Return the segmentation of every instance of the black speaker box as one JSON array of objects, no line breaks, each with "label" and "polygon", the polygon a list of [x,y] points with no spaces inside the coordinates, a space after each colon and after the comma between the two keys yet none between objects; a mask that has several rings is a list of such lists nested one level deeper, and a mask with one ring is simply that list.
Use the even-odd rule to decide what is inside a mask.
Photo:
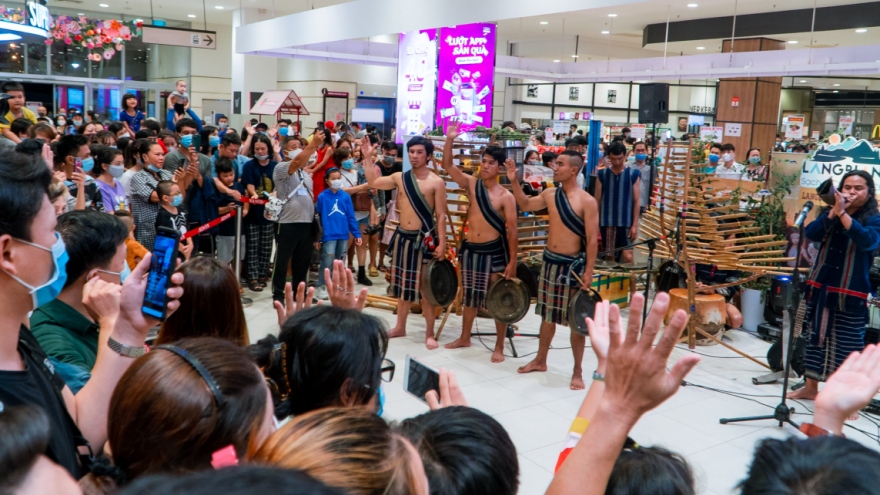
[{"label": "black speaker box", "polygon": [[668,123],[668,113],[669,85],[664,83],[639,84],[639,123]]}]

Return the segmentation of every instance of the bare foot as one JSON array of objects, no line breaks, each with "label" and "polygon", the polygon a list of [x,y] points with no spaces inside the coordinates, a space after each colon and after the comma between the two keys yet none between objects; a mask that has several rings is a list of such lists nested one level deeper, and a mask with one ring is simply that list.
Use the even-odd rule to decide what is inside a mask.
[{"label": "bare foot", "polygon": [[445,348],[449,349],[453,349],[465,347],[470,347],[471,343],[469,337],[466,341],[463,337],[445,345]]},{"label": "bare foot", "polygon": [[543,372],[547,371],[547,367],[546,363],[541,364],[534,360],[527,364],[528,365],[523,366],[518,369],[518,373],[523,374],[533,372]]},{"label": "bare foot", "polygon": [[586,388],[585,383],[583,379],[581,374],[574,374],[572,378],[570,386],[571,390],[582,390]]},{"label": "bare foot", "polygon": [[393,328],[389,333],[389,338],[405,337],[406,335],[406,331],[405,329]]},{"label": "bare foot", "polygon": [[425,342],[428,350],[434,350],[438,348],[439,346],[438,342],[432,337],[427,337]]},{"label": "bare foot", "polygon": [[495,350],[492,355],[491,360],[492,363],[500,363],[504,361],[505,359],[503,352],[503,348],[502,350]]},{"label": "bare foot", "polygon": [[814,390],[809,390],[807,386],[796,391],[790,392],[786,395],[788,399],[815,400],[819,392]]}]

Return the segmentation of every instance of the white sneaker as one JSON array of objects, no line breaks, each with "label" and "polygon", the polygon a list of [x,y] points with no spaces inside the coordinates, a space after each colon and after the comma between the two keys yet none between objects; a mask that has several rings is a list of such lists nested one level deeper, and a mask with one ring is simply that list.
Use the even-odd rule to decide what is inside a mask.
[{"label": "white sneaker", "polygon": [[328,292],[326,286],[322,286],[320,287],[319,287],[316,294],[316,298],[320,300],[328,300],[329,298]]}]

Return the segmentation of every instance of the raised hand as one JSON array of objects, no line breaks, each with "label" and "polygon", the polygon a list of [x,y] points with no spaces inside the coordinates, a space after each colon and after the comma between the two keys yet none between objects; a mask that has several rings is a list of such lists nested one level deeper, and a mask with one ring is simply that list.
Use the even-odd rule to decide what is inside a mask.
[{"label": "raised hand", "polygon": [[86,178],[84,172],[74,171],[71,175],[71,181],[77,186],[79,190],[83,190]]},{"label": "raised hand", "polygon": [[468,406],[466,399],[457,382],[454,371],[441,368],[439,372],[439,396],[436,390],[431,390],[427,392],[425,398],[431,410],[436,410],[444,407],[459,406]]},{"label": "raised hand", "polygon": [[620,314],[618,305],[612,305],[606,300],[596,304],[593,318],[586,317],[586,322],[590,338],[590,343],[593,350],[597,357],[600,366],[603,366],[607,360],[610,343],[610,329],[612,325],[618,329],[616,333],[618,340],[618,345],[622,344],[624,336],[619,330],[620,322]]},{"label": "raised hand", "polygon": [[460,130],[462,125],[462,121],[452,118],[450,118],[447,123],[447,131],[446,129],[447,142],[451,142],[455,140],[460,134]]},{"label": "raised hand", "polygon": [[368,289],[364,288],[356,295],[354,277],[351,270],[347,269],[342,260],[335,260],[333,264],[333,271],[326,267],[324,275],[329,298],[332,305],[341,308],[363,310],[366,300]]},{"label": "raised hand", "polygon": [[286,282],[284,290],[284,304],[278,301],[273,302],[278,318],[279,327],[283,325],[286,320],[296,312],[309,308],[312,304],[314,292],[314,287],[309,287],[306,291],[306,285],[303,281],[298,285],[295,300],[293,294],[291,282]]},{"label": "raised hand", "polygon": [[[658,406],[677,391],[685,377],[701,359],[693,353],[682,357],[670,371],[666,370],[667,361],[687,322],[687,314],[682,310],[675,311],[657,346],[653,347],[654,340],[661,327],[669,305],[669,296],[665,293],[658,293],[643,329],[638,318],[630,318],[625,338],[621,336],[618,319],[609,318],[609,337],[610,341],[607,360],[606,387],[602,402],[622,419],[633,425],[645,413]],[[630,314],[640,315],[645,302],[643,294],[637,293],[632,298]]]},{"label": "raised hand", "polygon": [[372,144],[368,136],[364,136],[361,140],[361,147],[360,147],[363,159],[366,160],[373,157],[375,148],[375,145]]},{"label": "raised hand", "polygon": [[839,434],[842,429],[845,419],[865,407],[880,389],[880,348],[872,344],[866,347],[863,352],[853,352],[829,378],[815,400],[814,424]]},{"label": "raised hand", "polygon": [[507,174],[507,176],[511,183],[517,183],[517,170],[515,160],[508,158],[504,163]]}]

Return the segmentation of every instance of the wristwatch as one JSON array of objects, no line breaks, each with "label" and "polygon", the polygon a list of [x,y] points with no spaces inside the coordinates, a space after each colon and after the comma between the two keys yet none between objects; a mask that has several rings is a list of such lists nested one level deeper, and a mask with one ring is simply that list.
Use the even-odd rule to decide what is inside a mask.
[{"label": "wristwatch", "polygon": [[137,347],[129,346],[121,343],[112,338],[112,335],[108,340],[108,347],[115,352],[122,356],[137,358],[143,356],[146,352],[146,346]]},{"label": "wristwatch", "polygon": [[[833,432],[821,427],[815,425],[811,423],[802,423],[799,428],[800,431],[810,438],[820,436],[837,436]],[[845,438],[845,435],[841,434],[840,436]]]}]

